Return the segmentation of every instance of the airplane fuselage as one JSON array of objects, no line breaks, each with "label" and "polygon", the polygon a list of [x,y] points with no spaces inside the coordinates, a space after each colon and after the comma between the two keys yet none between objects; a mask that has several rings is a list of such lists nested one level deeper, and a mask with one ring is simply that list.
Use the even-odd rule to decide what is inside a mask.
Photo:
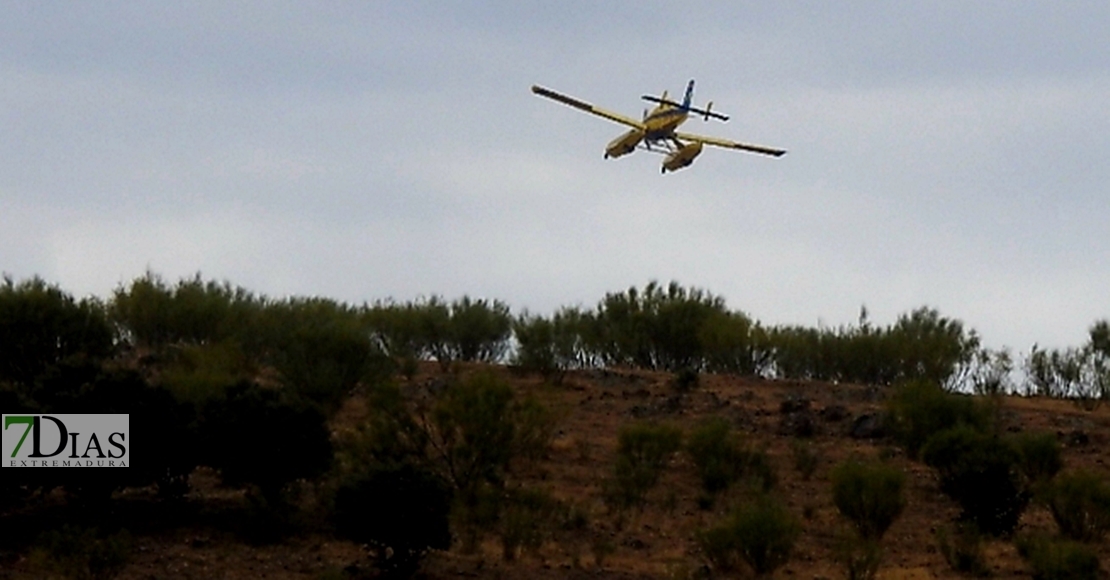
[{"label": "airplane fuselage", "polygon": [[670,138],[678,127],[687,120],[689,111],[681,108],[664,104],[656,107],[650,112],[644,120],[645,130],[644,140],[653,141]]},{"label": "airplane fuselage", "polygon": [[[649,147],[654,143],[667,142],[674,142],[674,131],[687,119],[689,111],[683,108],[667,104],[660,104],[644,116],[643,123],[643,129],[634,129],[623,134],[614,139],[605,147],[605,158],[615,158],[630,153],[639,145],[643,143]],[[664,99],[667,97],[664,91]]]}]

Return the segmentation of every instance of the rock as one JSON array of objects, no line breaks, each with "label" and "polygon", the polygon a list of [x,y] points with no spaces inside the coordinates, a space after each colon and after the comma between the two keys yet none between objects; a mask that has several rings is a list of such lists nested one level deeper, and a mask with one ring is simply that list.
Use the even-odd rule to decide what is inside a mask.
[{"label": "rock", "polygon": [[882,437],[885,433],[884,427],[881,415],[874,413],[862,414],[854,420],[849,431],[849,435],[853,438],[858,439],[873,439]]}]

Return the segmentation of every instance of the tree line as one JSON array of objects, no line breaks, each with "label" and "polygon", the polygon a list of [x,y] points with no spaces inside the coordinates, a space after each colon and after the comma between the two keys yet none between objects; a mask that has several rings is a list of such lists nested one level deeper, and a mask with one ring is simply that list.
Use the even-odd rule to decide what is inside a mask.
[{"label": "tree line", "polygon": [[864,307],[857,324],[836,327],[762,324],[743,311],[728,309],[723,298],[701,289],[654,282],[605,295],[594,308],[564,307],[548,316],[526,312],[514,316],[506,302],[464,296],[452,301],[436,296],[403,302],[388,300],[355,306],[320,297],[267,298],[226,282],[204,281],[199,275],[171,284],[151,272],[115,290],[109,300],[77,299],[38,278],[17,283],[6,277],[1,288],[4,351],[0,378],[27,382],[49,361],[80,351],[103,357],[122,349],[152,357],[172,358],[184,391],[203,392],[212,383],[267,367],[326,409],[367,376],[398,371],[410,377],[419,361],[437,361],[445,371],[456,361],[513,364],[557,381],[569,370],[625,367],[676,372],[690,371],[882,385],[918,380],[932,381],[950,389],[984,393],[1012,392],[1097,402],[1110,392],[1110,320],[1099,320],[1090,327],[1088,343],[1076,348],[1049,351],[1035,346],[1018,362],[1010,351],[984,348],[976,331],[930,307],[916,308],[883,327],[871,322]]}]

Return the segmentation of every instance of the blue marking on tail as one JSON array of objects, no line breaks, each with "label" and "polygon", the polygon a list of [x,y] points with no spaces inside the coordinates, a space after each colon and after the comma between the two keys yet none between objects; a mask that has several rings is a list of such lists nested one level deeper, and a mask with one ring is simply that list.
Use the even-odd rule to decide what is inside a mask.
[{"label": "blue marking on tail", "polygon": [[691,79],[688,84],[685,93],[684,99],[682,103],[682,109],[687,110],[690,108],[692,100],[694,87],[694,81],[695,80]]}]

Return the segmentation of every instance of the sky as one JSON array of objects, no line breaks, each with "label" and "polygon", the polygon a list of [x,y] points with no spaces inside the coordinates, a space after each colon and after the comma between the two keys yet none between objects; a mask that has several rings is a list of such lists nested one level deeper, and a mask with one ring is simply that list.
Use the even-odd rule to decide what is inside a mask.
[{"label": "sky", "polygon": [[[854,325],[863,306],[880,326],[924,305],[961,321],[989,346],[1026,353],[1034,343],[1053,348],[1081,345],[1094,321],[1110,317],[1110,119],[1110,3],[1081,1],[613,2],[73,2],[8,0],[0,5],[0,271],[18,280],[39,276],[77,296],[104,296],[151,270],[171,282],[198,274],[269,296],[324,296],[351,303],[468,296],[503,300],[515,311],[548,314],[563,306],[593,307],[604,295],[657,280],[705,289],[765,324]],[[640,94],[680,93],[689,79],[697,79],[695,102],[731,115],[729,123],[689,119],[683,130],[788,149],[780,159],[708,147],[690,169],[660,175],[660,156],[644,152],[605,161],[603,146],[625,128],[530,93],[535,83],[637,118],[646,105]]]}]

